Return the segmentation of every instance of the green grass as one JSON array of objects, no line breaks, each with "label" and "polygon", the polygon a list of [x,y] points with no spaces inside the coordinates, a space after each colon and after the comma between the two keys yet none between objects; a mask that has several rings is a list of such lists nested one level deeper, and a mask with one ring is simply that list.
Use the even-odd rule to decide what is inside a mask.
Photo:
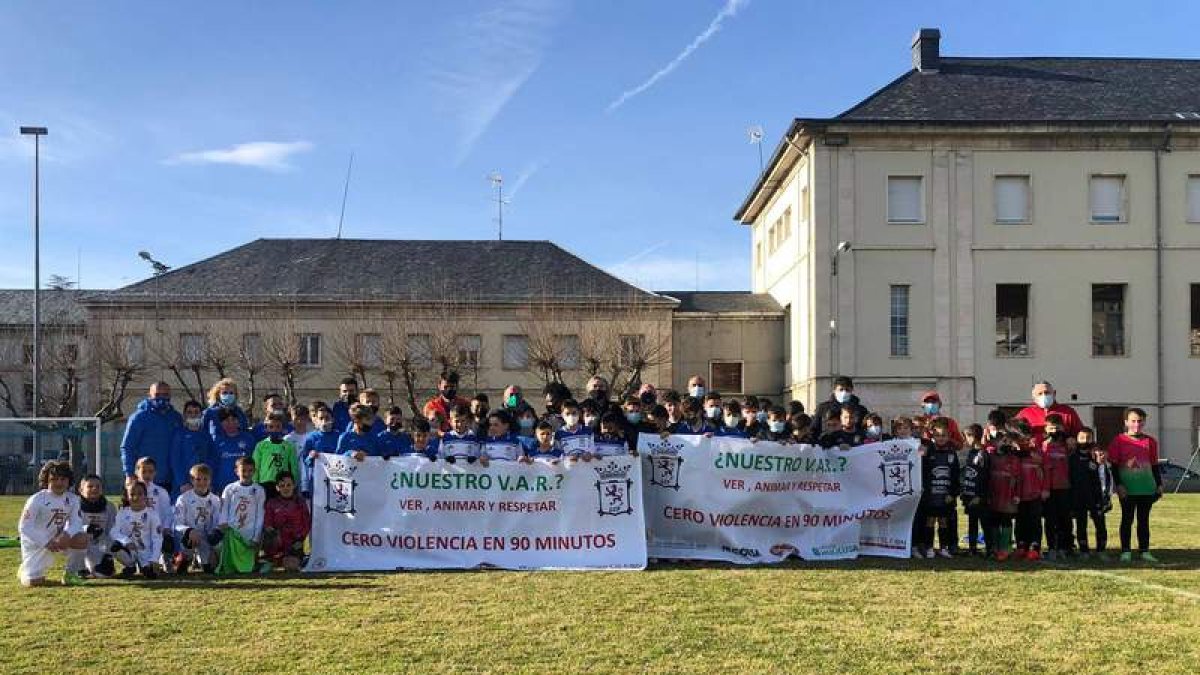
[{"label": "green grass", "polygon": [[[854,563],[741,568],[718,565],[683,565],[640,572],[463,572],[390,574],[274,575],[270,578],[169,580],[153,582],[99,581],[82,588],[21,589],[15,577],[19,551],[0,549],[0,672],[92,669],[99,672],[231,671],[350,672],[409,671],[593,671],[746,672],[781,671],[1128,672],[1195,672],[1200,659],[1200,494],[1165,497],[1154,509],[1152,523],[1159,566],[997,564],[968,560],[899,561],[868,559]],[[13,535],[21,498],[0,498],[0,534]],[[1116,542],[1115,511],[1110,521],[1111,541]]]}]

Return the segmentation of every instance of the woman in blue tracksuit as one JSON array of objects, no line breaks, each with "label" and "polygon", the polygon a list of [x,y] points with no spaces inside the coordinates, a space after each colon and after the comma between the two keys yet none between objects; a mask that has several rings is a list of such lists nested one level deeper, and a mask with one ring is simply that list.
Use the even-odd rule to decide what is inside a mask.
[{"label": "woman in blue tracksuit", "polygon": [[231,410],[238,419],[240,431],[249,431],[250,426],[246,413],[238,406],[238,391],[236,383],[230,377],[217,381],[209,391],[207,397],[209,407],[204,411],[202,419],[202,427],[215,441],[222,435],[222,431],[218,415],[223,410]]}]

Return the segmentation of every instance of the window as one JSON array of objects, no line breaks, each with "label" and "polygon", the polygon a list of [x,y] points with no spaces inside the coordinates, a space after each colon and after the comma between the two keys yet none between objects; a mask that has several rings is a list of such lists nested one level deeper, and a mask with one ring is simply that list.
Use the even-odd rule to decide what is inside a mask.
[{"label": "window", "polygon": [[409,334],[407,337],[406,350],[408,359],[413,367],[417,369],[427,369],[432,367],[433,363],[433,353],[431,337],[427,334]]},{"label": "window", "polygon": [[121,342],[126,362],[131,365],[139,365],[144,363],[144,337],[140,334],[129,334],[121,336]]},{"label": "window", "polygon": [[724,394],[744,394],[743,373],[743,362],[725,362],[711,361],[710,366],[710,375],[708,380],[712,390]]},{"label": "window", "polygon": [[248,333],[242,335],[242,342],[240,359],[245,366],[261,366],[263,363],[262,339],[260,334],[254,333]]},{"label": "window", "polygon": [[356,346],[361,365],[367,368],[377,368],[382,366],[383,358],[383,351],[382,336],[378,334],[360,334],[356,336],[357,345]]},{"label": "window", "polygon": [[560,355],[560,365],[563,370],[577,370],[580,366],[580,339],[578,335],[557,335],[555,337],[557,344],[557,350]]},{"label": "window", "polygon": [[1092,175],[1090,181],[1089,190],[1090,218],[1092,222],[1123,222],[1125,218],[1124,210],[1125,196],[1125,175]]},{"label": "window", "polygon": [[1030,178],[1026,175],[1012,175],[1010,176],[996,176],[994,184],[995,219],[997,223],[1025,223],[1030,222]]},{"label": "window", "polygon": [[786,208],[782,217],[782,223],[779,243],[781,244],[791,236],[792,224],[792,211],[791,207]]},{"label": "window", "polygon": [[1194,174],[1187,177],[1186,186],[1186,202],[1187,222],[1192,223],[1200,223],[1200,174]]},{"label": "window", "polygon": [[922,187],[923,178],[919,176],[889,176],[887,180],[887,222],[892,223],[920,223],[924,221]]},{"label": "window", "polygon": [[770,226],[768,230],[768,252],[772,253],[775,251],[777,244],[777,230],[778,220]]},{"label": "window", "polygon": [[890,355],[894,357],[909,357],[909,299],[910,285],[890,285]]},{"label": "window", "polygon": [[504,335],[503,339],[502,350],[503,348],[502,368],[506,370],[523,370],[528,368],[529,361],[528,344],[528,337],[523,335]]},{"label": "window", "polygon": [[23,410],[28,415],[35,416],[33,403],[34,397],[32,381],[23,382],[22,392]]},{"label": "window", "polygon": [[1122,356],[1126,355],[1124,319],[1125,284],[1092,284],[1092,330],[1093,356]]},{"label": "window", "polygon": [[1028,356],[1029,284],[997,284],[995,292],[996,346],[996,355],[1001,357]]},{"label": "window", "polygon": [[299,344],[298,357],[297,361],[299,365],[314,367],[320,366],[321,360],[321,355],[320,334],[302,334],[298,336]]},{"label": "window", "polygon": [[458,335],[456,338],[459,365],[474,368],[480,366],[480,356],[482,345],[482,340],[480,335],[469,334],[465,335]]},{"label": "window", "polygon": [[806,223],[809,222],[811,210],[810,211],[809,196],[809,187],[806,185],[801,188],[800,195],[800,217],[802,221]]},{"label": "window", "polygon": [[1190,356],[1200,356],[1200,284],[1190,284],[1190,333],[1189,337],[1190,345]]},{"label": "window", "polygon": [[1114,438],[1124,432],[1124,408],[1116,406],[1094,406],[1093,411],[1093,422],[1092,426],[1095,432],[1095,439],[1099,447],[1106,448]]},{"label": "window", "polygon": [[762,242],[755,243],[754,256],[754,264],[756,268],[761,268],[762,264]]},{"label": "window", "polygon": [[644,348],[645,340],[644,335],[619,335],[619,344],[618,365],[623,368],[633,368],[642,365],[640,362],[644,359]]},{"label": "window", "polygon": [[205,335],[196,333],[184,333],[180,335],[180,360],[183,364],[188,365],[200,364],[204,361],[205,345]]}]

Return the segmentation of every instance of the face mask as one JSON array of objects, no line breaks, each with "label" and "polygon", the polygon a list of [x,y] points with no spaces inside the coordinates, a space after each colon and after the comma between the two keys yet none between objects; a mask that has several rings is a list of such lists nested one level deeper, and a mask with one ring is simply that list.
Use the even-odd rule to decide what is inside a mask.
[{"label": "face mask", "polygon": [[590,392],[590,395],[593,400],[600,401],[606,401],[608,397],[607,390],[601,389],[597,389]]},{"label": "face mask", "polygon": [[186,417],[185,420],[185,425],[190,429],[195,430],[200,428],[202,422],[202,418],[198,417]]},{"label": "face mask", "polygon": [[587,426],[591,427],[595,425],[597,418],[589,415],[584,417],[584,422]]},{"label": "face mask", "polygon": [[447,388],[441,392],[442,397],[447,400],[454,400],[457,394],[457,390],[453,388]]},{"label": "face mask", "polygon": [[283,432],[271,432],[269,435],[269,439],[274,443],[280,443],[283,438]]},{"label": "face mask", "polygon": [[654,404],[656,400],[655,394],[652,392],[646,392],[640,395],[640,399],[643,405],[649,406]]},{"label": "face mask", "polygon": [[697,398],[702,398],[706,392],[705,387],[701,386],[694,386],[689,389],[690,396]]},{"label": "face mask", "polygon": [[403,427],[403,423],[395,423],[393,424],[389,424],[388,427],[389,431],[393,433],[398,433],[402,431]]},{"label": "face mask", "polygon": [[231,406],[235,404],[237,399],[235,394],[227,392],[219,394],[219,400],[222,405],[227,406]]},{"label": "face mask", "polygon": [[782,433],[786,427],[786,423],[782,421],[770,421],[769,424],[769,428],[772,433]]},{"label": "face mask", "polygon": [[516,408],[521,398],[516,394],[511,394],[505,398],[506,406],[510,408]]},{"label": "face mask", "polygon": [[158,411],[163,411],[170,407],[170,398],[161,396],[151,399],[151,408]]},{"label": "face mask", "polygon": [[721,408],[717,406],[712,406],[705,408],[706,416],[710,419],[718,419],[721,415]]},{"label": "face mask", "polygon": [[322,423],[319,428],[323,432],[331,432],[334,428],[334,422],[331,420]]},{"label": "face mask", "polygon": [[766,422],[768,418],[768,413],[764,411],[759,411],[756,415],[756,420],[761,423]]},{"label": "face mask", "polygon": [[519,427],[524,430],[532,429],[534,427],[535,419],[523,417],[518,420]]},{"label": "face mask", "polygon": [[872,437],[877,438],[881,436],[882,431],[881,427],[877,425],[867,427],[867,434]]},{"label": "face mask", "polygon": [[1044,409],[1048,408],[1054,404],[1054,396],[1048,393],[1041,395],[1037,396],[1035,400],[1038,406]]},{"label": "face mask", "polygon": [[849,391],[845,390],[835,390],[834,393],[835,400],[839,403],[847,403],[849,400],[851,395]]},{"label": "face mask", "polygon": [[626,413],[626,418],[629,422],[633,424],[637,424],[641,422],[643,418],[642,412],[635,412],[631,411]]},{"label": "face mask", "polygon": [[927,402],[923,404],[924,412],[929,415],[933,415],[937,414],[940,410],[940,404],[936,402]]},{"label": "face mask", "polygon": [[573,427],[577,424],[579,420],[579,416],[574,414],[567,414],[563,415],[563,419],[566,426]]},{"label": "face mask", "polygon": [[734,428],[738,426],[739,420],[738,416],[730,415],[724,415],[724,422],[726,427]]}]

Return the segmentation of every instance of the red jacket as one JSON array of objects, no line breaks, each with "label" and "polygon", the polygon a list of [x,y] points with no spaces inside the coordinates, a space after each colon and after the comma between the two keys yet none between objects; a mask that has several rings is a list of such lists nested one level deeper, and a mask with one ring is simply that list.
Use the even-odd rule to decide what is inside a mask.
[{"label": "red jacket", "polygon": [[1020,481],[1020,459],[1015,455],[1008,453],[992,453],[988,482],[987,504],[993,512],[1004,514],[1013,514],[1017,512],[1017,505],[1012,502],[1017,495]]},{"label": "red jacket", "polygon": [[1035,405],[1028,406],[1017,413],[1016,418],[1025,420],[1030,426],[1033,434],[1034,447],[1040,447],[1044,439],[1045,418],[1048,414],[1057,413],[1063,418],[1063,430],[1069,438],[1075,438],[1082,426],[1081,419],[1073,408],[1067,405],[1055,403],[1047,409],[1043,409]]},{"label": "red jacket", "polygon": [[266,553],[270,555],[283,554],[290,550],[294,544],[302,543],[311,530],[311,518],[306,502],[297,496],[290,500],[276,497],[265,503],[263,528],[272,528],[278,532],[278,539],[274,546],[270,546]]},{"label": "red jacket", "polygon": [[1020,467],[1020,482],[1018,494],[1022,502],[1039,501],[1045,498],[1043,493],[1048,489],[1042,453],[1032,451],[1018,455]]},{"label": "red jacket", "polygon": [[440,431],[447,432],[451,430],[450,419],[450,413],[453,408],[461,404],[466,405],[470,404],[468,400],[457,396],[452,403],[447,402],[439,393],[425,403],[422,410],[424,416],[427,420],[431,412],[435,412],[441,415],[442,423]]},{"label": "red jacket", "polygon": [[964,444],[964,437],[957,423],[954,419],[940,414],[936,415],[918,415],[913,419],[921,424],[922,432],[922,438],[932,441],[929,430],[929,425],[934,419],[943,418],[948,421],[948,428],[950,443],[953,447],[955,451],[961,450]]},{"label": "red jacket", "polygon": [[1048,441],[1042,445],[1042,452],[1044,465],[1046,488],[1052,490],[1070,490],[1070,467],[1069,460],[1070,452],[1064,444]]}]

